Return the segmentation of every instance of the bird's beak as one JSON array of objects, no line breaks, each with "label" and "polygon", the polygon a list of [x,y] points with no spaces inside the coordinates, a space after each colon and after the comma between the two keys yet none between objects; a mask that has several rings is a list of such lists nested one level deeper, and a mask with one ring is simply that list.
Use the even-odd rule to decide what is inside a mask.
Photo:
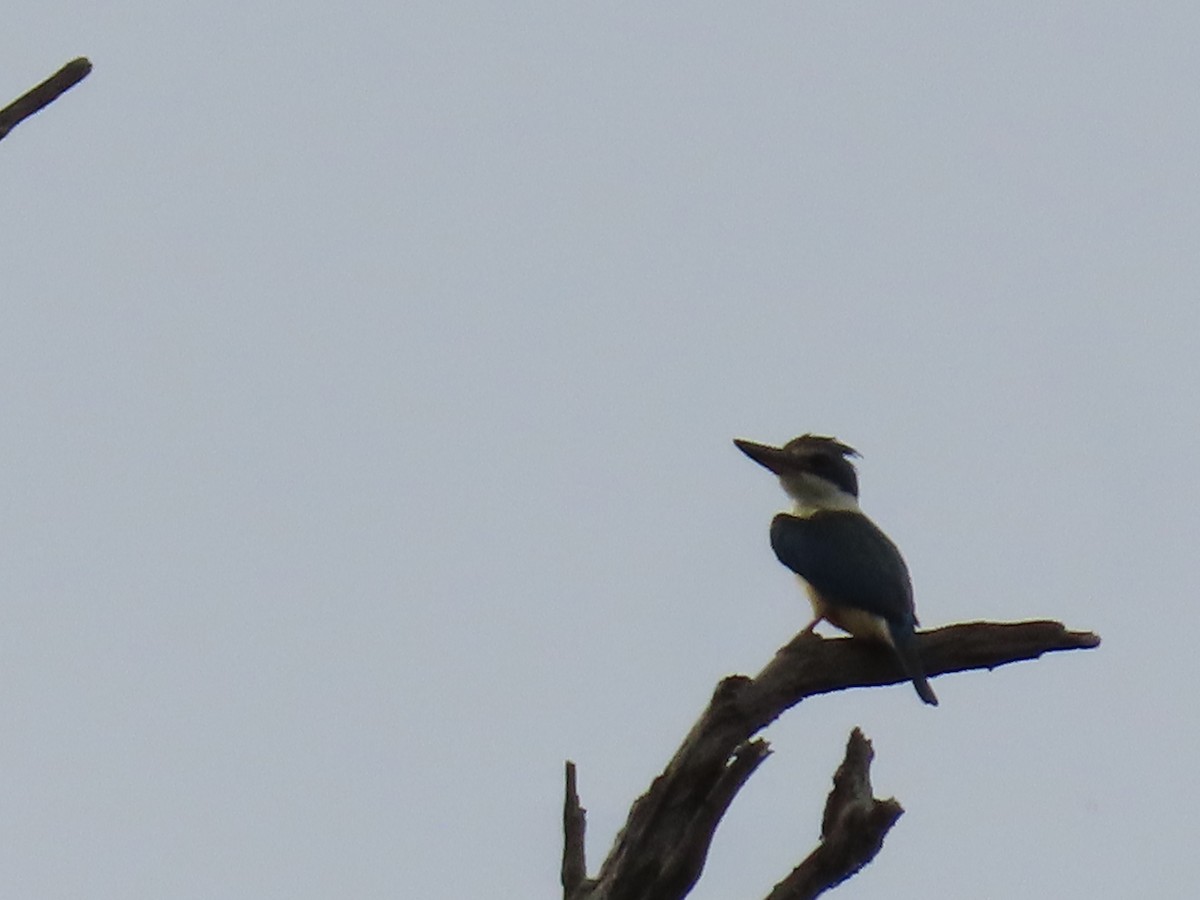
[{"label": "bird's beak", "polygon": [[779,448],[740,439],[734,439],[735,445],[744,453],[753,460],[778,475],[795,469],[795,460]]}]

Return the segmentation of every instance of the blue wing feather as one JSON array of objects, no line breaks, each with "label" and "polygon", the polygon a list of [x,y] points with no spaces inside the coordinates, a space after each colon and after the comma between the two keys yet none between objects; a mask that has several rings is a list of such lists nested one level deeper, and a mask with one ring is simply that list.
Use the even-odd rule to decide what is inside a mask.
[{"label": "blue wing feather", "polygon": [[774,518],[771,528],[771,545],[781,563],[803,578],[830,604],[864,610],[882,617],[893,627],[910,628],[915,624],[910,576],[902,556],[893,542],[866,516],[856,512],[829,511],[802,518],[783,513]]},{"label": "blue wing feather", "polygon": [[802,518],[782,513],[774,518],[771,528],[771,544],[780,562],[807,581],[826,603],[865,611],[886,620],[893,648],[923,701],[936,706],[938,701],[927,680],[915,645],[915,618],[911,582],[907,567],[898,549],[886,535],[864,515],[855,512],[829,511]]}]

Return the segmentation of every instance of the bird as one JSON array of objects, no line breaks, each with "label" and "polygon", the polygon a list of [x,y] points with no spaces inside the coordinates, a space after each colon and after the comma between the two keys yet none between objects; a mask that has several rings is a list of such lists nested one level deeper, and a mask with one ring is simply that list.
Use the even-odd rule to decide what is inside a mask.
[{"label": "bird", "polygon": [[935,706],[939,703],[925,676],[915,641],[916,618],[911,580],[906,563],[894,542],[860,509],[857,471],[850,459],[859,456],[856,450],[832,437],[804,434],[778,447],[735,438],[734,443],[748,457],[777,475],[783,488],[795,505],[792,511],[778,513],[771,523],[770,543],[779,561],[797,575],[811,602],[814,618],[803,631],[809,634],[823,620],[856,637],[890,646],[923,702]]}]

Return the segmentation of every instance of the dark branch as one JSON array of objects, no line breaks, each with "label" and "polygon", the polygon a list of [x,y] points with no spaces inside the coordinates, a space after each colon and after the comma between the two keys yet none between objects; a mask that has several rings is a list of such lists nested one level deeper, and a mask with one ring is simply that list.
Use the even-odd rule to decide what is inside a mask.
[{"label": "dark branch", "polygon": [[[802,632],[785,645],[753,681],[755,690],[742,697],[742,706],[751,721],[759,721],[755,732],[805,697],[857,687],[883,686],[908,681],[892,654],[883,653],[869,642],[847,638],[828,639]],[[917,646],[928,677],[976,669],[994,669],[1007,664],[1034,659],[1048,652],[1095,648],[1101,639],[1092,633],[1068,631],[1061,623],[1052,621],[1031,621],[1016,623],[975,622],[947,626],[918,634]]]},{"label": "dark branch", "polygon": [[20,122],[42,109],[87,76],[92,68],[90,61],[82,57],[69,62],[53,75],[15,100],[0,111],[0,139],[4,138]]},{"label": "dark branch", "polygon": [[[680,900],[699,879],[715,830],[736,793],[769,752],[765,742],[751,740],[757,732],[804,698],[849,688],[893,684],[908,681],[893,656],[872,643],[848,638],[824,639],[814,634],[799,634],[754,678],[736,674],[720,682],[709,704],[662,773],[633,807],[595,881],[584,881],[575,897],[591,900]],[[1092,633],[1067,631],[1060,622],[1037,621],[1018,623],[970,623],[950,626],[918,635],[918,648],[929,676],[973,669],[991,669],[1014,662],[1036,658],[1047,652],[1096,647],[1100,639]]]},{"label": "dark branch", "polygon": [[564,844],[561,873],[561,881],[564,891],[564,900],[570,900],[579,890],[586,878],[585,834],[586,830],[586,811],[581,805],[577,790],[575,764],[567,760],[565,770],[565,793],[563,814]]},{"label": "dark branch", "polygon": [[870,765],[874,755],[870,742],[856,727],[849,737],[844,760],[834,776],[834,787],[829,795],[824,812],[819,846],[768,894],[767,900],[810,900],[851,877],[874,858],[881,848],[884,837],[904,811],[895,799],[881,800],[874,798],[870,780]]},{"label": "dark branch", "polygon": [[702,805],[697,811],[673,855],[666,859],[660,881],[669,896],[685,896],[700,877],[713,836],[719,823],[738,792],[758,767],[770,754],[769,744],[763,739],[745,743],[735,750],[729,764],[721,773]]}]

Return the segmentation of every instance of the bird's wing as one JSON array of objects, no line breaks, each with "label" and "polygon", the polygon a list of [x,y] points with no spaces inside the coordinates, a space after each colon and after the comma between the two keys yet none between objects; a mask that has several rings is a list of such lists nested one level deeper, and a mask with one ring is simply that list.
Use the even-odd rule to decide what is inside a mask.
[{"label": "bird's wing", "polygon": [[833,511],[802,518],[782,513],[774,518],[771,528],[771,545],[781,563],[803,578],[829,603],[867,611],[903,628],[911,628],[914,622],[911,582],[901,554],[892,542],[870,519],[858,513]]}]

